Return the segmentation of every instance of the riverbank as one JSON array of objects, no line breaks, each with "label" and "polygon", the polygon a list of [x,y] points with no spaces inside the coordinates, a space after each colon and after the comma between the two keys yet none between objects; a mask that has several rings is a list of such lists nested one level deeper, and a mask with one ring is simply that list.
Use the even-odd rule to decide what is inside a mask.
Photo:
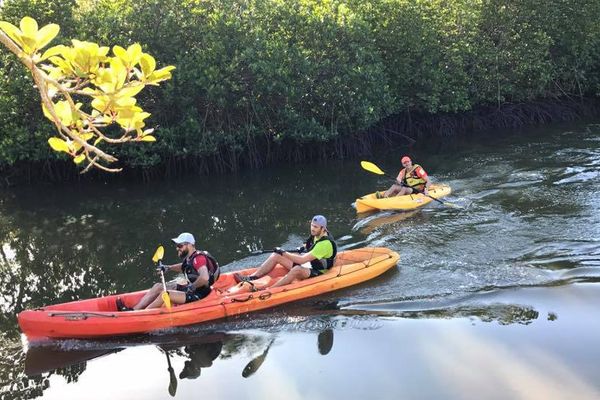
[{"label": "riverbank", "polygon": [[600,116],[600,100],[596,98],[574,100],[550,100],[524,104],[505,105],[498,107],[481,107],[473,111],[456,114],[431,114],[409,113],[388,117],[369,130],[329,142],[300,144],[295,142],[285,141],[275,144],[265,137],[262,142],[256,142],[252,153],[227,153],[203,158],[179,156],[150,167],[140,168],[131,166],[116,175],[93,170],[81,176],[70,161],[19,162],[9,169],[0,171],[0,187],[12,187],[21,185],[78,182],[86,184],[102,184],[108,182],[160,182],[166,179],[225,174],[240,170],[285,167],[296,163],[317,162],[324,164],[328,161],[371,157],[385,148],[394,147],[403,152],[421,152],[425,149],[435,148],[438,153],[446,146],[452,147],[452,143],[459,143],[470,137],[476,138],[481,132],[495,131],[497,135],[510,135],[516,130],[527,128],[540,128],[549,124],[590,120]]},{"label": "riverbank", "polygon": [[[42,23],[57,23],[61,29],[53,44],[68,44],[73,39],[89,41],[108,47],[137,43],[156,60],[157,66],[176,65],[172,80],[140,97],[137,104],[150,114],[144,128],[157,128],[158,142],[111,147],[105,140],[98,145],[121,160],[119,166],[129,169],[134,179],[147,180],[191,174],[208,174],[316,160],[354,156],[374,138],[363,133],[384,121],[390,121],[384,133],[395,137],[430,132],[445,135],[472,125],[477,130],[492,128],[491,120],[512,127],[526,123],[570,119],[551,103],[570,102],[575,104],[598,96],[600,85],[598,58],[600,51],[600,6],[596,0],[579,0],[576,7],[568,1],[556,1],[550,6],[536,2],[507,4],[465,1],[443,2],[394,0],[313,2],[268,0],[264,2],[152,0],[136,4],[91,2],[82,8],[77,2],[40,5],[29,0],[10,0],[0,7],[0,19],[16,24],[27,14]],[[73,165],[52,151],[46,141],[56,132],[40,110],[39,96],[25,70],[13,54],[0,51],[0,169],[6,170],[4,184],[27,182],[39,175],[57,182],[77,179]],[[453,119],[461,113],[468,113],[463,123]]]}]

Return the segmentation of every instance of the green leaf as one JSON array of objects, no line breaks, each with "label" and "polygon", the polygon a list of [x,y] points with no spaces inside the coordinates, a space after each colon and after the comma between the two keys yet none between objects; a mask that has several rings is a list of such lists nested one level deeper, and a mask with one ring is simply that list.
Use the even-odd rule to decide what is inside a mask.
[{"label": "green leaf", "polygon": [[36,37],[36,49],[40,49],[44,47],[51,41],[56,37],[60,30],[59,25],[55,24],[48,24],[38,31]]},{"label": "green leaf", "polygon": [[144,89],[145,85],[140,83],[133,83],[129,86],[125,87],[120,90],[117,94],[120,97],[132,97],[136,95],[142,90]]},{"label": "green leaf", "polygon": [[60,120],[65,126],[69,126],[73,124],[74,120],[74,116],[69,103],[66,101],[60,101],[54,104],[54,110],[57,116]]},{"label": "green leaf", "polygon": [[122,60],[126,63],[127,63],[128,57],[127,51],[122,47],[118,45],[114,45],[116,46],[113,46],[113,54]]},{"label": "green leaf", "polygon": [[45,51],[42,56],[40,60],[42,60],[42,61],[51,57],[59,55],[63,53],[67,47],[63,45],[58,45],[50,48]]},{"label": "green leaf", "polygon": [[101,112],[105,112],[107,110],[109,101],[110,101],[108,97],[106,96],[98,96],[100,97],[95,97],[91,104],[93,108]]},{"label": "green leaf", "polygon": [[62,139],[57,137],[52,137],[48,139],[48,142],[51,148],[55,151],[60,152],[64,152],[69,153],[70,151],[68,144]]},{"label": "green leaf", "polygon": [[174,67],[176,66],[168,66],[157,70],[147,77],[149,83],[155,84],[161,81],[166,80],[171,78],[172,76],[170,71],[176,68]]},{"label": "green leaf", "polygon": [[140,44],[139,43],[135,43],[128,47],[127,51],[129,58],[128,66],[131,66],[138,63],[142,54],[142,49]]},{"label": "green leaf", "polygon": [[140,64],[142,69],[142,72],[144,77],[148,77],[154,71],[156,67],[156,63],[155,58],[148,54],[143,54],[140,60]]},{"label": "green leaf", "polygon": [[0,29],[1,29],[17,44],[22,48],[24,45],[24,43],[22,39],[22,33],[19,28],[5,21],[0,21]]},{"label": "green leaf", "polygon": [[135,105],[136,103],[136,99],[132,97],[120,97],[122,98],[118,98],[115,102],[115,105],[118,107],[130,107]]},{"label": "green leaf", "polygon": [[118,58],[112,58],[110,63],[111,69],[110,67],[110,72],[112,79],[113,85],[112,90],[116,91],[123,87],[127,78],[127,70],[125,66],[122,61]]},{"label": "green leaf", "polygon": [[38,31],[38,25],[35,19],[27,16],[20,21],[20,28],[23,35],[24,36],[31,37],[29,38],[35,39]]}]

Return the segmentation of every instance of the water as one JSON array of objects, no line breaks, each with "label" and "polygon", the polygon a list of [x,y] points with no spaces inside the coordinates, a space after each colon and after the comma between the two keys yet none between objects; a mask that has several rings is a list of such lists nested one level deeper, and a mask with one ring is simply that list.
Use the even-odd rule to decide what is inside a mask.
[{"label": "water", "polygon": [[[419,150],[414,156],[436,181],[450,184],[454,193],[446,200],[463,207],[458,209],[431,203],[427,208],[409,213],[385,212],[357,217],[351,205],[356,197],[388,185],[388,179],[363,171],[356,160],[243,172],[236,176],[196,177],[147,185],[73,185],[20,188],[0,193],[0,332],[1,336],[0,393],[5,399],[135,398],[146,399],[211,397],[216,398],[272,398],[279,392],[290,398],[525,398],[600,398],[599,335],[600,259],[600,125],[572,125],[467,139],[438,151]],[[193,231],[200,246],[214,253],[228,272],[259,263],[265,257],[248,255],[253,249],[294,246],[308,233],[308,219],[316,213],[326,215],[341,248],[384,245],[402,254],[398,268],[361,285],[260,313],[138,337],[99,341],[63,341],[42,345],[22,345],[15,315],[24,308],[149,287],[155,280],[150,259],[158,243],[166,246],[166,262],[175,262],[175,252],[168,239],[183,231]],[[402,150],[392,147],[370,159],[385,171],[396,175]]]}]

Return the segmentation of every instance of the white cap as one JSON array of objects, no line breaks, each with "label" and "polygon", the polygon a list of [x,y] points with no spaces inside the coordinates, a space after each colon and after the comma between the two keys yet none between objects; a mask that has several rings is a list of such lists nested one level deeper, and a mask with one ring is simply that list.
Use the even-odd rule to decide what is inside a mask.
[{"label": "white cap", "polygon": [[193,245],[195,244],[195,240],[194,236],[190,233],[185,232],[180,234],[177,238],[174,238],[171,240],[177,244],[188,243]]}]

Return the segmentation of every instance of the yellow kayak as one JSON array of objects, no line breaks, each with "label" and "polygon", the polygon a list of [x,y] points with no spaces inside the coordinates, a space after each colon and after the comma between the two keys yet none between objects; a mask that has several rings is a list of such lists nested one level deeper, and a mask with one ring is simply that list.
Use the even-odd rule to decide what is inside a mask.
[{"label": "yellow kayak", "polygon": [[424,206],[434,200],[431,197],[438,199],[450,194],[451,190],[450,186],[442,184],[432,184],[429,189],[428,193],[430,197],[420,194],[415,194],[391,197],[378,199],[375,193],[371,193],[356,199],[355,205],[357,213],[362,213],[383,210],[391,210],[406,211],[415,209]]}]

